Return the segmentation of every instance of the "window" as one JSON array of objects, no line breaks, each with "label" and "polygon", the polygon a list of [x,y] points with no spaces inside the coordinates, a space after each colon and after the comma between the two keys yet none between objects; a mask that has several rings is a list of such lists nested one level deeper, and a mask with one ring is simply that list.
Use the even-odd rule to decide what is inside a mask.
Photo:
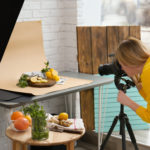
[{"label": "window", "polygon": [[149,26],[150,24],[150,0],[113,0],[102,0],[101,7],[101,25],[136,25]]}]

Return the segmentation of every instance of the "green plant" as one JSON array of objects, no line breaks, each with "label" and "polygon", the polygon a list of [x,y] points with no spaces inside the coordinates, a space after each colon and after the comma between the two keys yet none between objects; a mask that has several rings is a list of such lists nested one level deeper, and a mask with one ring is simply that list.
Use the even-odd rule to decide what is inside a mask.
[{"label": "green plant", "polygon": [[49,71],[49,61],[48,61],[43,64],[45,64],[45,68],[44,68],[40,71],[43,73],[47,73],[45,72]]},{"label": "green plant", "polygon": [[24,74],[20,77],[18,84],[17,82],[17,86],[24,88],[28,86],[28,84],[29,76]]},{"label": "green plant", "polygon": [[22,107],[24,108],[22,109],[25,115],[30,114],[30,115],[32,119],[32,139],[40,140],[45,139],[47,139],[49,134],[49,132],[46,127],[47,123],[46,120],[47,116],[46,118],[46,113],[43,108],[43,106],[40,107],[35,100],[34,104],[32,104],[26,107]]}]

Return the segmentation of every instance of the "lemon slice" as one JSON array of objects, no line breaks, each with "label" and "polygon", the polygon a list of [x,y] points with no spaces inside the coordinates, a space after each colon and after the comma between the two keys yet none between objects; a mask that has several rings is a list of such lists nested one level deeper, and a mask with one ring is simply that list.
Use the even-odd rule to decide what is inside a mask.
[{"label": "lemon slice", "polygon": [[47,83],[49,81],[45,79],[42,79],[41,81],[40,79],[41,83]]},{"label": "lemon slice", "polygon": [[37,82],[37,76],[33,76],[35,77],[31,77],[30,80],[30,81],[34,83]]},{"label": "lemon slice", "polygon": [[38,80],[42,80],[44,78],[40,77],[37,77]]}]

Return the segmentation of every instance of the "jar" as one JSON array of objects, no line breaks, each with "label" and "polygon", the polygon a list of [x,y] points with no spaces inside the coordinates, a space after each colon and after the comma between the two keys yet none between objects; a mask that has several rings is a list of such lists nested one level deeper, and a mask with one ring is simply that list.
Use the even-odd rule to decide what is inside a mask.
[{"label": "jar", "polygon": [[45,118],[39,117],[35,118],[32,118],[32,139],[35,140],[44,140],[48,139],[49,135],[49,128],[47,126],[47,120],[46,122]]}]

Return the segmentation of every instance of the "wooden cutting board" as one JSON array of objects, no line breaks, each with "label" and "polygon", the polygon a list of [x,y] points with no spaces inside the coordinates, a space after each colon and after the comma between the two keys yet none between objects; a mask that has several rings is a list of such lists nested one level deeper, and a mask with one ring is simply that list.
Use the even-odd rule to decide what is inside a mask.
[{"label": "wooden cutting board", "polygon": [[48,87],[52,86],[56,84],[56,81],[54,80],[50,80],[49,78],[48,82],[44,83],[40,83],[36,82],[34,83],[30,81],[28,82],[29,86],[34,87],[42,88],[43,87]]}]

